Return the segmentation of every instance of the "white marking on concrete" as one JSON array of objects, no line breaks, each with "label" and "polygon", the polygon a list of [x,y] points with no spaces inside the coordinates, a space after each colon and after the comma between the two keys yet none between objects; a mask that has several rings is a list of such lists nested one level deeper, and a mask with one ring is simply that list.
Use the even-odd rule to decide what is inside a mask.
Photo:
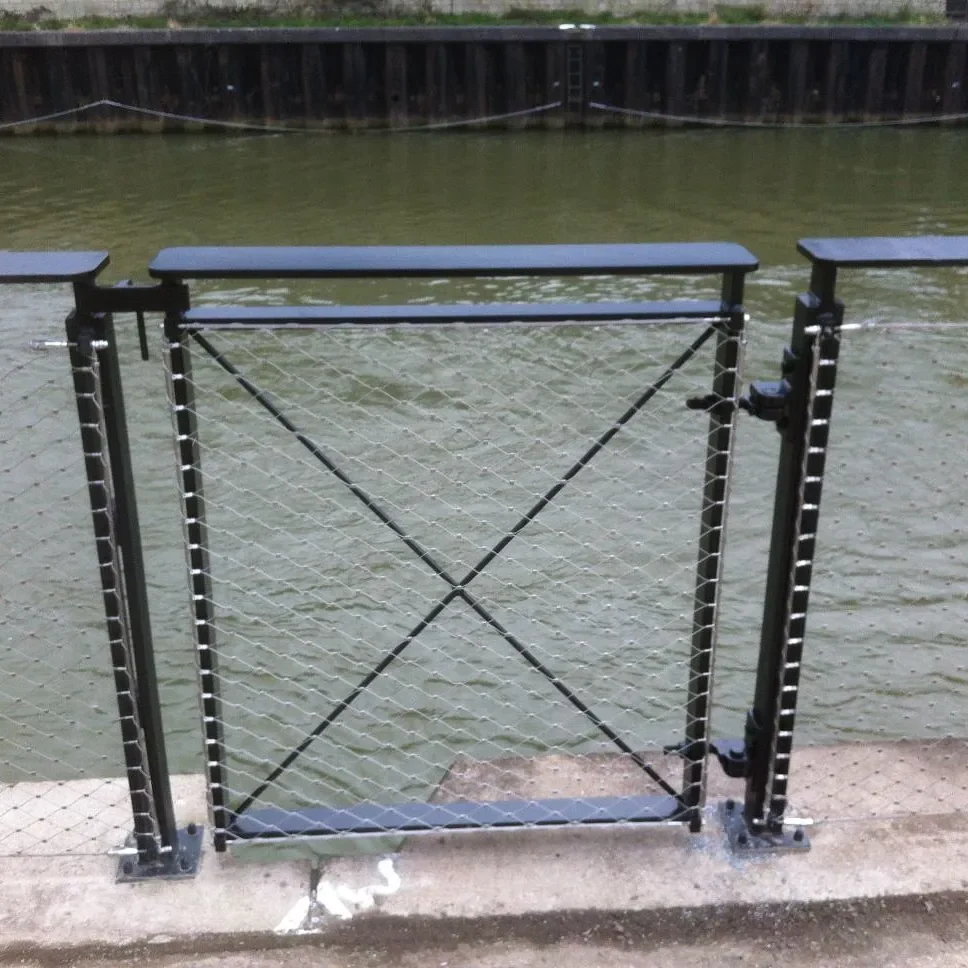
[{"label": "white marking on concrete", "polygon": [[318,884],[315,893],[299,899],[274,929],[276,934],[312,934],[320,929],[313,915],[313,908],[321,908],[326,915],[346,921],[352,919],[357,912],[373,909],[376,897],[395,894],[400,888],[402,882],[394,867],[393,859],[385,858],[378,863],[377,870],[386,883],[379,883],[356,889],[346,884],[323,880]]},{"label": "white marking on concrete", "polygon": [[375,907],[375,897],[395,894],[400,888],[402,882],[394,867],[393,860],[387,857],[379,862],[376,868],[387,884],[376,884],[358,889],[354,889],[344,884],[333,884],[328,881],[322,881],[317,889],[316,900],[331,914],[343,920],[349,920],[354,916],[349,904],[363,911]]},{"label": "white marking on concrete", "polygon": [[294,904],[275,928],[274,932],[283,934],[297,932],[301,928],[308,918],[312,899],[308,895],[301,898]]},{"label": "white marking on concrete", "polygon": [[316,894],[317,903],[322,906],[326,913],[342,920],[351,920],[354,914],[343,901],[340,892],[334,884],[324,881],[319,884]]}]

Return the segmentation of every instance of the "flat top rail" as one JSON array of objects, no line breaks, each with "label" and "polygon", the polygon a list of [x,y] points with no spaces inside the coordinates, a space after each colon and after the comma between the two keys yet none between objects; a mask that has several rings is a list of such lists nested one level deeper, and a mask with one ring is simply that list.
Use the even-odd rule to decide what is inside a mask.
[{"label": "flat top rail", "polygon": [[163,249],[148,267],[152,277],[163,280],[192,279],[433,277],[543,275],[718,274],[728,272],[751,272],[758,268],[758,260],[742,246],[732,243],[652,244],[344,247],[183,247]]},{"label": "flat top rail", "polygon": [[183,317],[184,324],[206,326],[246,326],[290,323],[294,324],[325,325],[410,322],[415,323],[544,323],[579,321],[601,322],[612,321],[667,321],[671,319],[707,319],[726,316],[730,309],[715,301],[682,300],[658,302],[619,302],[577,303],[568,302],[528,303],[381,305],[201,307],[187,311]]},{"label": "flat top rail", "polygon": [[968,265],[968,236],[923,236],[919,237],[886,237],[803,239],[797,245],[798,252],[814,262],[845,268],[883,268],[907,266],[918,267],[935,266],[939,267]]},{"label": "flat top rail", "polygon": [[49,252],[0,250],[0,283],[38,283],[77,282],[94,279],[109,263],[109,253],[104,251]]}]

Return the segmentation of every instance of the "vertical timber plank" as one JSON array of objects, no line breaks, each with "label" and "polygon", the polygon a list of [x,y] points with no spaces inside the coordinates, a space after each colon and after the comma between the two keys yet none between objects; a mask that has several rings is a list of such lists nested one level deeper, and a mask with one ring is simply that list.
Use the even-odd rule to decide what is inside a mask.
[{"label": "vertical timber plank", "polygon": [[[134,47],[134,59],[135,85],[138,106],[145,108],[150,108],[154,106],[152,77],[151,72],[151,54],[150,49],[143,46]],[[158,130],[159,124],[144,116],[141,124],[142,130]]]},{"label": "vertical timber plank", "polygon": [[0,48],[0,120],[7,122],[23,120],[17,102],[15,87],[13,80],[13,50]]},{"label": "vertical timber plank", "polygon": [[273,87],[275,80],[269,47],[267,44],[261,44],[259,50],[260,82],[263,120],[267,122],[276,120],[278,116],[277,106],[275,100]]},{"label": "vertical timber plank", "polygon": [[789,118],[794,121],[801,121],[807,113],[807,79],[810,49],[807,41],[794,41],[791,46],[790,58],[788,70],[788,92],[787,109]]},{"label": "vertical timber plank", "polygon": [[44,48],[47,65],[47,72],[51,103],[53,111],[60,111],[75,107],[72,79],[66,53],[63,48]]},{"label": "vertical timber plank", "polygon": [[881,118],[883,114],[884,86],[885,82],[887,59],[887,44],[879,43],[874,45],[870,52],[867,65],[867,79],[864,110],[865,119],[876,120]]},{"label": "vertical timber plank", "polygon": [[27,90],[24,50],[14,48],[11,59],[11,71],[14,83],[14,101],[18,115],[18,120],[27,119],[33,115],[29,105]]},{"label": "vertical timber plank", "polygon": [[705,78],[705,112],[710,116],[718,118],[725,118],[727,111],[727,95],[729,44],[724,40],[716,38],[708,41]]},{"label": "vertical timber plank", "polygon": [[[527,66],[524,44],[519,42],[510,42],[503,45],[504,55],[505,89],[507,93],[507,112],[511,114],[525,111],[530,106],[528,101]],[[513,128],[522,128],[528,125],[527,117],[508,118],[507,126]]]},{"label": "vertical timber plank", "polygon": [[242,116],[242,98],[241,83],[235,55],[237,48],[230,44],[221,44],[218,48],[217,55],[219,84],[221,91],[223,107],[223,112],[228,120],[239,120]]},{"label": "vertical timber plank", "polygon": [[604,111],[587,109],[590,103],[601,103],[609,101],[604,90],[606,47],[601,41],[582,39],[581,43],[583,51],[584,88],[583,93],[583,123],[584,127],[601,128],[616,121],[616,117]]},{"label": "vertical timber plank", "polygon": [[485,118],[490,115],[491,89],[491,75],[486,47],[480,43],[470,43],[467,50],[466,67],[467,77],[466,81],[465,112],[468,120]]},{"label": "vertical timber plank", "polygon": [[924,42],[915,42],[910,47],[907,67],[904,98],[904,116],[915,116],[921,113],[923,82],[926,59],[927,47]]},{"label": "vertical timber plank", "polygon": [[426,106],[425,111],[428,123],[436,123],[444,120],[448,117],[447,102],[448,87],[447,80],[447,46],[442,43],[428,43],[425,48]]},{"label": "vertical timber plank", "polygon": [[767,41],[761,40],[755,40],[751,45],[745,108],[744,113],[747,119],[760,119],[765,112],[767,98],[769,91],[769,46]]},{"label": "vertical timber plank", "polygon": [[[625,43],[624,96],[624,107],[631,111],[648,112],[649,108],[647,89],[647,47],[645,41],[631,40]],[[631,114],[625,116],[625,124],[629,127],[643,127],[647,121],[644,117]]]},{"label": "vertical timber plank", "polygon": [[[129,104],[136,104],[138,100],[136,75],[133,54],[133,50],[129,48],[122,48],[114,50],[114,56],[120,57],[120,82],[121,88],[118,94],[119,100]],[[133,120],[128,123],[133,127],[137,126],[138,122]]]},{"label": "vertical timber plank", "polygon": [[198,74],[195,68],[195,58],[204,52],[200,48],[180,45],[175,50],[175,54],[178,71],[180,98],[179,111],[195,117],[203,116],[202,94],[198,82]]},{"label": "vertical timber plank", "polygon": [[[92,100],[99,101],[111,98],[111,91],[108,74],[105,49],[101,47],[93,47],[88,50],[88,62],[91,94]],[[102,133],[111,133],[117,130],[117,120],[111,120],[112,109],[102,107],[86,113],[83,120],[92,125],[95,131]]]},{"label": "vertical timber plank", "polygon": [[347,126],[359,126],[366,120],[366,94],[365,57],[361,43],[351,43],[343,44],[343,89],[346,111],[345,115]]},{"label": "vertical timber plank", "polygon": [[[668,48],[668,58],[666,68],[666,83],[665,114],[681,117],[685,112],[685,87],[686,47],[684,43],[678,42],[671,42]],[[678,126],[680,121],[667,122]]]},{"label": "vertical timber plank", "polygon": [[945,88],[943,100],[943,114],[948,115],[954,115],[962,113],[964,109],[964,93],[966,58],[966,41],[958,40],[949,44],[945,65]]},{"label": "vertical timber plank", "polygon": [[825,109],[826,116],[828,121],[835,121],[843,119],[845,111],[845,102],[846,75],[848,52],[848,43],[843,41],[835,41],[830,44],[826,74]]},{"label": "vertical timber plank", "polygon": [[567,90],[566,85],[566,44],[556,41],[552,41],[545,44],[545,99],[548,103],[559,102],[557,109],[544,112],[542,116],[543,122],[546,127],[559,128],[564,126],[565,122]]},{"label": "vertical timber plank", "polygon": [[402,44],[386,44],[385,53],[385,91],[387,124],[392,128],[402,128],[407,126],[408,118],[407,52]]},{"label": "vertical timber plank", "polygon": [[300,63],[304,121],[307,126],[316,126],[325,117],[325,80],[320,45],[316,43],[304,43],[301,50]]}]

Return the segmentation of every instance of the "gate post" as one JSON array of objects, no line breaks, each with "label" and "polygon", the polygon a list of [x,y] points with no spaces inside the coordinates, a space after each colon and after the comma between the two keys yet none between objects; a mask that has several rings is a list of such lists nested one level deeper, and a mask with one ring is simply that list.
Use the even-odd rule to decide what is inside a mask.
[{"label": "gate post", "polygon": [[711,396],[708,400],[709,428],[700,525],[699,546],[694,603],[685,741],[681,749],[685,761],[682,800],[689,813],[690,830],[697,833],[701,828],[705,793],[713,667],[716,643],[727,504],[732,465],[737,388],[742,362],[745,319],[744,298],[745,272],[727,272],[723,277],[722,296],[723,310],[728,316],[718,329]]},{"label": "gate post", "polygon": [[[193,825],[181,831],[176,828],[151,631],[140,531],[115,331],[111,314],[90,313],[77,309],[67,317],[66,328],[91,507],[134,826],[132,858],[122,856],[118,880],[183,877],[196,874],[201,848],[201,832]],[[85,286],[75,286],[76,303],[82,304]]]},{"label": "gate post", "polygon": [[176,441],[176,461],[188,559],[189,577],[203,733],[203,750],[215,850],[222,853],[226,848],[229,819],[220,692],[210,566],[197,417],[188,332],[183,329],[181,311],[169,310],[164,321],[170,403]]},{"label": "gate post", "polygon": [[752,415],[775,421],[782,436],[778,467],[762,629],[754,701],[746,722],[747,782],[743,809],[727,803],[726,828],[734,848],[796,849],[809,847],[802,830],[790,834],[783,831],[803,647],[823,479],[843,316],[843,305],[835,300],[836,266],[817,263],[812,272],[811,291],[797,298],[790,347],[784,354],[781,382],[751,384],[749,397],[740,402]]}]

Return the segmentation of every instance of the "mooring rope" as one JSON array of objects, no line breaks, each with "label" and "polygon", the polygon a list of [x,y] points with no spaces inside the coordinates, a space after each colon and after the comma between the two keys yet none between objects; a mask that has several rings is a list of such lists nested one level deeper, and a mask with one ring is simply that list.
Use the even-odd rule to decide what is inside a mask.
[{"label": "mooring rope", "polygon": [[[328,129],[229,121],[171,112],[128,104],[111,99],[101,99],[77,107],[12,122],[0,123],[0,131],[13,129],[71,117],[102,107],[106,107],[160,119],[256,133],[278,133],[310,135],[330,135],[343,132],[336,129]],[[415,126],[397,126],[361,129],[361,133],[378,134],[432,131],[488,124],[546,112],[561,106],[561,100],[546,104],[516,111],[462,120],[439,122]]]},{"label": "mooring rope", "polygon": [[649,120],[722,128],[795,129],[847,128],[856,129],[879,127],[896,127],[968,120],[968,112],[944,115],[921,116],[908,118],[849,122],[777,122],[731,119],[646,111],[620,107],[599,102],[589,102],[587,106],[591,109]]},{"label": "mooring rope", "polygon": [[[586,106],[593,110],[653,121],[706,127],[763,129],[844,128],[857,129],[887,127],[899,127],[954,122],[968,120],[968,112],[960,113],[867,121],[795,122],[780,122],[719,118],[632,109],[592,101]],[[279,134],[326,135],[343,133],[343,129],[298,127],[290,125],[261,124],[214,119],[128,104],[111,99],[99,99],[76,107],[16,121],[0,123],[0,132],[80,115],[97,108],[106,107],[164,120],[256,133]],[[439,122],[414,126],[396,126],[360,129],[359,133],[374,134],[427,132],[489,124],[547,112],[563,106],[560,100],[530,108],[467,119]]]}]

